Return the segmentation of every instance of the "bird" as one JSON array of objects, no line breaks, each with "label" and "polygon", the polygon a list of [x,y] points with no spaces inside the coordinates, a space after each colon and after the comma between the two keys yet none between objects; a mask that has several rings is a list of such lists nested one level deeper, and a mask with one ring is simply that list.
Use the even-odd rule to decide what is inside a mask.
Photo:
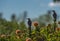
[{"label": "bird", "polygon": [[28,18],[28,23],[29,29],[28,27],[29,31],[29,36],[31,39],[31,28],[32,22],[30,18]]},{"label": "bird", "polygon": [[57,12],[56,14],[55,10],[52,10],[53,14],[53,16],[56,22],[57,16]]},{"label": "bird", "polygon": [[26,18],[28,19],[28,26],[31,27],[32,23],[32,22],[30,18]]},{"label": "bird", "polygon": [[60,0],[53,0],[53,2],[60,2]]}]

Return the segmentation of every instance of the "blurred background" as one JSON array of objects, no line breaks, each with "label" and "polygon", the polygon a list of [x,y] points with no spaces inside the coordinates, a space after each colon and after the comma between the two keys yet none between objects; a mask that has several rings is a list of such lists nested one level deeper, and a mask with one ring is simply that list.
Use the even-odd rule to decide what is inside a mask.
[{"label": "blurred background", "polygon": [[60,15],[59,12],[60,14],[59,8],[60,10],[60,4],[55,4],[58,2],[54,0],[0,0],[0,11],[3,15],[3,18],[7,18],[5,19],[10,20],[10,17],[13,13],[16,14],[17,17],[21,17],[22,18],[24,12],[26,11],[27,13],[27,17],[31,18],[33,18],[31,19],[36,18],[42,15],[47,14],[45,13],[49,10],[55,10],[56,11],[58,15]]},{"label": "blurred background", "polygon": [[[38,21],[41,27],[46,26],[48,24],[53,22],[53,18],[52,15],[53,13],[50,13],[50,14],[48,12],[52,10],[55,10],[57,14],[57,21],[59,21],[60,20],[59,17],[60,17],[60,0],[0,0],[0,28],[2,29],[0,31],[5,30],[7,29],[8,31],[9,31],[9,34],[12,31],[13,28],[15,30],[19,28],[19,29],[23,29],[23,28],[20,28],[20,27],[24,27],[25,28],[25,24],[24,23],[26,23],[27,24],[27,18],[31,18],[32,21]],[[0,33],[6,33],[4,31]],[[9,28],[10,30],[8,30]],[[19,27],[19,26],[21,26]],[[2,27],[4,27],[2,28]],[[13,23],[12,23],[13,22]],[[23,25],[22,24],[23,24]],[[12,28],[11,28],[12,27]],[[13,27],[14,27],[14,28]],[[7,32],[8,33],[8,32]]]}]

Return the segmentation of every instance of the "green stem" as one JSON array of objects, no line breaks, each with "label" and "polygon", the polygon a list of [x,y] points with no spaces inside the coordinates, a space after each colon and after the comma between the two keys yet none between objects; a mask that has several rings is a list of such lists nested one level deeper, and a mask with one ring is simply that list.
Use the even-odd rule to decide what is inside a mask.
[{"label": "green stem", "polygon": [[31,39],[31,26],[29,26],[29,36]]}]

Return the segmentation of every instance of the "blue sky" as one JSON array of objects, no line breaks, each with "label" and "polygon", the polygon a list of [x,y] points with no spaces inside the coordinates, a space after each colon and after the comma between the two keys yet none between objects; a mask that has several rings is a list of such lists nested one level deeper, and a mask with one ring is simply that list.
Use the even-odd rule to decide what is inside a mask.
[{"label": "blue sky", "polygon": [[47,10],[52,10],[52,9],[56,10],[56,11],[59,15],[60,11],[59,12],[60,7],[59,6],[53,7],[49,6],[49,3],[53,1],[51,0],[0,0],[0,12],[2,12],[4,16],[4,18],[8,19],[9,21],[11,14],[15,13],[18,17],[18,15],[23,13],[25,11],[29,12],[28,13],[28,17],[33,18],[38,17],[40,15],[45,14],[46,11],[47,13]]}]

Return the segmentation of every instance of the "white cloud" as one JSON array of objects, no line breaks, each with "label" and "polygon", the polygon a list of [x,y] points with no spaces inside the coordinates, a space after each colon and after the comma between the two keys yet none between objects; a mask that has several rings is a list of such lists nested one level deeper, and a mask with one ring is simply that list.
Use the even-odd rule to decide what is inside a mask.
[{"label": "white cloud", "polygon": [[60,3],[54,3],[52,2],[48,4],[49,7],[53,7],[60,6]]},{"label": "white cloud", "polygon": [[55,6],[55,4],[51,2],[52,3],[47,4],[52,7],[53,6]]}]

